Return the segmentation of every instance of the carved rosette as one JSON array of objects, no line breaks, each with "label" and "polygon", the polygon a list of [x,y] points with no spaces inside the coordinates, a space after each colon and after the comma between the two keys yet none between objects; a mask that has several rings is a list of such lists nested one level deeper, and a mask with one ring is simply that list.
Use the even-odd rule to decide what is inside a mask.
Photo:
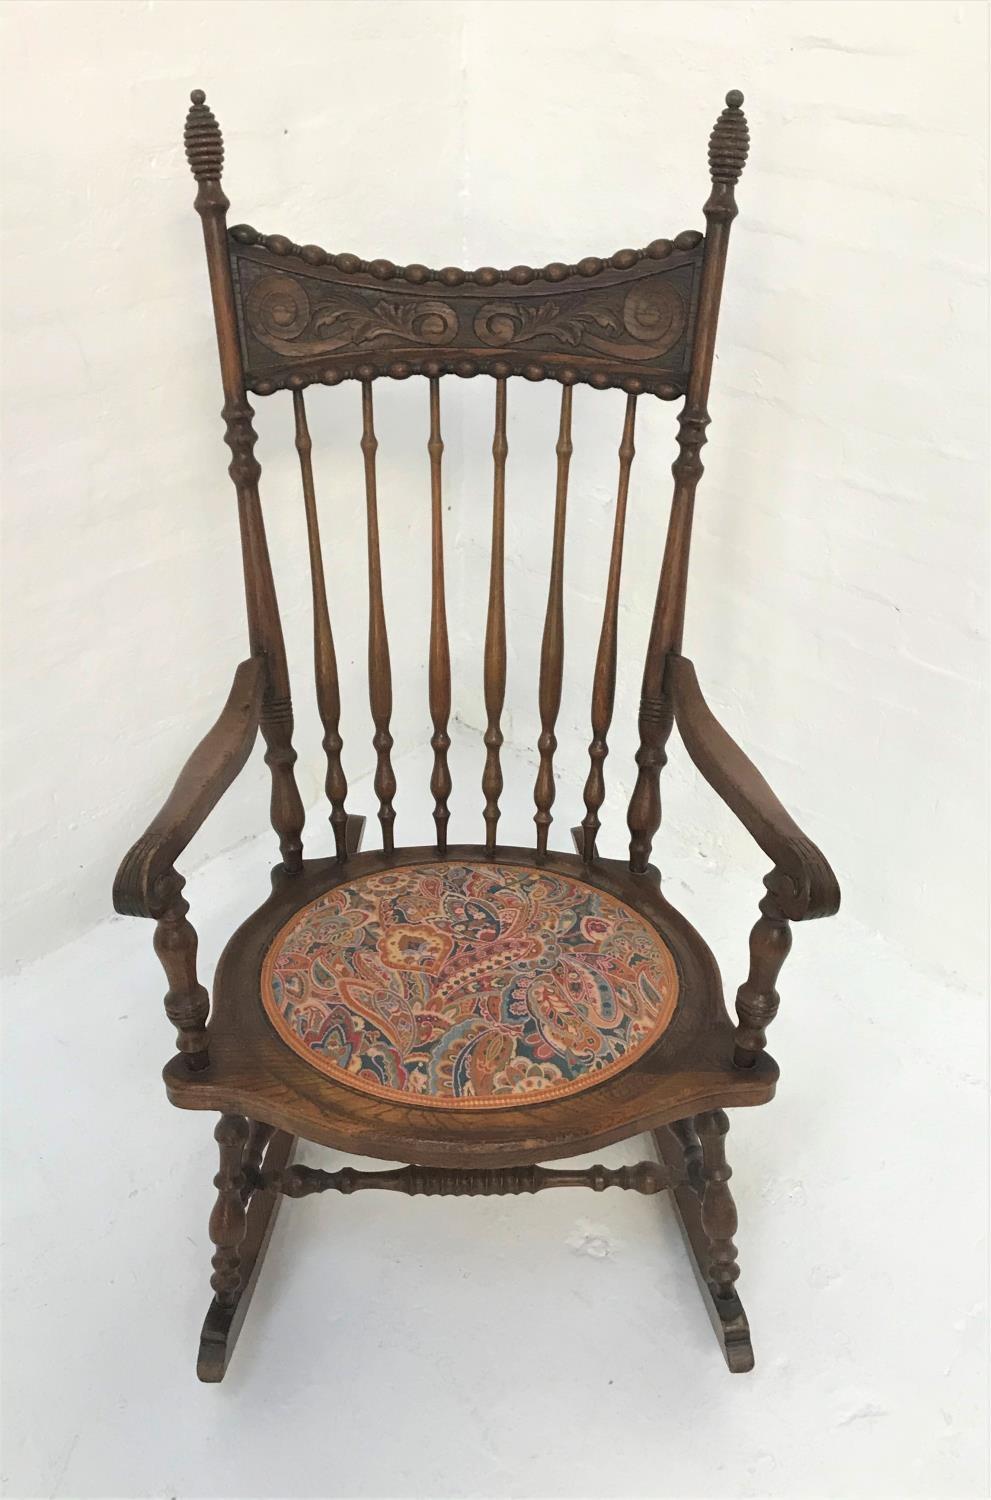
[{"label": "carved rosette", "polygon": [[591,257],[574,265],[463,272],[450,267],[438,272],[337,255],[240,226],[230,232],[247,386],[257,394],[352,378],[365,381],[384,375],[400,379],[416,374],[511,375],[653,392],[670,400],[684,392],[689,365],[703,236],[690,231],[641,251],[620,251],[607,260]]}]

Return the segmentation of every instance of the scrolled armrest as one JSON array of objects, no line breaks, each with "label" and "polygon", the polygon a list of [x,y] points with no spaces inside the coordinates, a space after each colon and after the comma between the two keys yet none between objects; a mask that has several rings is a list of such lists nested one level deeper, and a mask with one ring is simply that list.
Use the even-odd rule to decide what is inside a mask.
[{"label": "scrolled armrest", "polygon": [[118,913],[160,919],[182,887],[173,864],[246,763],[258,732],[261,702],[266,680],[265,658],[256,655],[238,666],[226,705],[216,722],[187,761],[162,809],[123,859],[114,882],[113,905]]},{"label": "scrolled armrest", "polygon": [[713,715],[702,694],[692,662],[685,657],[670,656],[667,665],[667,682],[674,708],[675,721],[685,747],[702,776],[731,809],[774,864],[774,892],[783,915],[794,921],[833,915],[839,908],[840,892],[837,880],[824,855],[796,824],[758,770]]}]

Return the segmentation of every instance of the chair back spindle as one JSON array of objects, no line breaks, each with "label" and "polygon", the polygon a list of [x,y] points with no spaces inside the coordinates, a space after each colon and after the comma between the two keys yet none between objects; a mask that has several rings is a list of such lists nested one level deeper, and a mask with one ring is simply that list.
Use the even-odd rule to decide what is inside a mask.
[{"label": "chair back spindle", "polygon": [[619,451],[619,479],[605,600],[594,673],[591,711],[592,739],[589,747],[590,767],[584,790],[586,815],[582,822],[582,855],[586,864],[594,859],[600,822],[598,815],[605,797],[604,762],[608,753],[607,735],[612,719],[616,686],[619,602],[625,527],[631,468],[635,452],[634,438],[637,396],[631,393],[627,398],[623,431]]},{"label": "chair back spindle", "polygon": [[323,747],[327,763],[325,790],[331,808],[330,821],[335,840],[336,853],[341,860],[347,857],[347,814],[346,809],[347,783],[341,759],[343,746],[340,730],[341,707],[337,660],[330,620],[312,466],[312,447],[302,390],[294,390],[293,395],[295,426],[295,443],[299,456],[306,522],[311,578],[315,674],[317,705],[323,728]]},{"label": "chair back spindle", "polygon": [[428,441],[431,481],[431,614],[429,652],[429,701],[433,732],[431,740],[434,760],[430,786],[433,797],[437,847],[439,852],[447,851],[448,801],[453,786],[447,758],[450,742],[448,727],[451,708],[451,677],[445,589],[442,501],[442,457],[444,448],[440,420],[440,380],[435,376],[429,382],[430,433]]},{"label": "chair back spindle", "polygon": [[187,156],[197,184],[219,348],[231,476],[237,492],[250,642],[268,670],[262,724],[272,781],[271,815],[288,872],[301,868],[303,811],[294,775],[293,722],[285,650],[260,503],[249,391],[261,396],[292,390],[312,583],[315,675],[327,765],[326,788],[338,857],[347,856],[347,783],[341,761],[341,699],[318,521],[304,387],[360,381],[369,586],[368,677],[376,763],[373,780],[384,849],[394,851],[392,681],[381,564],[372,386],[375,379],[428,378],[431,576],[428,694],[433,760],[430,780],[437,851],[448,850],[452,689],[445,572],[440,377],[487,374],[495,378],[494,474],[484,661],[485,732],[482,777],[486,855],[496,855],[503,777],[501,758],[507,675],[505,548],[508,379],[555,380],[562,385],[550,569],[540,652],[538,766],[534,790],[537,859],[547,853],[556,790],[554,766],[564,671],[564,562],[574,384],[623,389],[627,396],[609,562],[593,679],[581,853],[587,864],[596,859],[617,677],[619,604],[638,397],[685,398],[678,426],[672,502],[643,670],[635,785],[627,812],[631,870],[644,873],[661,820],[660,781],[673,714],[665,676],[682,643],[692,522],[708,418],[707,402],[735,191],[749,149],[741,94],[732,91],[710,137],[706,234],[691,231],[572,264],[467,271],[369,260],[226,223],[227,201],[220,184],[224,146],[215,119],[196,90],[185,128]]},{"label": "chair back spindle", "polygon": [[391,761],[393,738],[390,731],[392,707],[392,684],[390,655],[383,599],[377,497],[376,458],[378,444],[374,430],[372,386],[369,380],[362,383],[362,434],[360,446],[363,454],[366,500],[369,593],[368,667],[370,704],[374,726],[373,745],[377,759],[373,785],[379,801],[379,818],[385,852],[393,852],[395,811],[393,805],[396,781]]},{"label": "chair back spindle", "polygon": [[484,653],[484,692],[487,722],[484,737],[486,752],[482,783],[485,802],[486,854],[495,855],[497,826],[500,814],[499,801],[503,785],[500,754],[503,741],[501,718],[505,698],[507,657],[504,580],[505,522],[505,486],[508,446],[506,426],[507,404],[506,377],[499,377],[496,382],[495,427],[492,449],[494,469],[491,545],[488,603]]},{"label": "chair back spindle", "polygon": [[539,689],[540,734],[538,740],[539,765],[534,791],[538,857],[546,853],[555,795],[553,760],[557,744],[555,729],[562,694],[564,639],[563,589],[564,548],[569,471],[573,448],[571,433],[573,386],[564,385],[562,391],[559,431],[556,447],[557,471],[551,565],[540,662]]}]

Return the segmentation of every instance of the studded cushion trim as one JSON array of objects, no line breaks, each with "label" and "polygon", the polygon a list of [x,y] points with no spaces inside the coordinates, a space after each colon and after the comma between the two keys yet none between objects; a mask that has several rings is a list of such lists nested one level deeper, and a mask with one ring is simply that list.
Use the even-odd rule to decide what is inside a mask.
[{"label": "studded cushion trim", "polygon": [[420,864],[375,872],[329,891],[295,914],[278,933],[262,965],[262,1001],[277,1033],[316,1069],[358,1090],[398,1102],[441,1108],[517,1106],[579,1092],[625,1069],[647,1050],[665,1030],[674,1012],[679,985],[673,956],[654,929],[628,905],[591,885],[545,869],[482,861]]}]

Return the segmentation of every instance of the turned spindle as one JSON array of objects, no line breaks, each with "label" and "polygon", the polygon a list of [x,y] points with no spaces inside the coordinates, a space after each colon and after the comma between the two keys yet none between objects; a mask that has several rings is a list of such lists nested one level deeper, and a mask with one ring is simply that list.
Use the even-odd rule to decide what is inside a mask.
[{"label": "turned spindle", "polygon": [[337,856],[341,859],[347,858],[347,823],[346,798],[348,788],[342,762],[343,741],[340,732],[341,703],[336,652],[330,620],[312,464],[312,445],[302,390],[294,390],[295,441],[300,463],[310,565],[316,697],[323,730],[322,744],[327,764],[325,791],[331,810],[329,819],[334,836]]},{"label": "turned spindle", "polygon": [[619,478],[606,595],[594,674],[591,718],[593,734],[589,747],[590,767],[584,790],[586,815],[582,822],[582,855],[586,864],[594,858],[600,822],[599,815],[605,796],[604,762],[608,753],[607,735],[612,719],[615,695],[617,664],[619,598],[630,473],[635,452],[634,436],[637,396],[631,394],[627,398],[624,426],[619,451]]},{"label": "turned spindle", "polygon": [[751,1067],[766,1046],[766,1030],[777,1014],[779,1003],[776,980],[792,946],[791,927],[781,908],[778,890],[781,877],[773,871],[764,881],[767,893],[759,904],[761,916],[751,931],[749,942],[750,964],[748,976],[737,992],[736,1007],[739,1022],[733,1061],[740,1067]]},{"label": "turned spindle", "polygon": [[447,845],[447,829],[450,816],[448,802],[453,785],[448,763],[448,752],[451,744],[448,728],[451,706],[451,674],[445,590],[442,496],[442,459],[444,447],[440,421],[440,380],[433,376],[429,383],[430,428],[428,446],[431,480],[431,613],[429,647],[429,704],[433,730],[430,743],[435,755],[430,785],[434,801],[434,818],[438,852],[445,852]]},{"label": "turned spindle", "polygon": [[556,445],[557,473],[550,576],[540,661],[539,688],[540,733],[537,743],[539,765],[534,790],[538,858],[546,853],[555,797],[554,756],[557,746],[555,727],[560,708],[563,680],[564,638],[563,587],[564,550],[569,470],[573,447],[571,433],[573,387],[564,385],[562,392],[559,432]]},{"label": "turned spindle", "polygon": [[168,882],[168,903],[157,920],[153,941],[155,951],[165,971],[169,986],[164,1002],[167,1015],[177,1031],[177,1045],[191,1071],[198,1071],[210,1065],[206,1027],[209,1010],[209,997],[197,976],[197,935],[187,916],[190,907],[182,894],[185,881],[174,871]]},{"label": "turned spindle", "polygon": [[392,708],[392,683],[390,654],[384,607],[378,515],[376,462],[378,443],[375,433],[372,388],[370,380],[362,383],[362,434],[360,442],[365,474],[367,541],[369,589],[368,666],[370,707],[374,726],[373,747],[376,753],[376,767],[373,784],[379,803],[378,815],[382,831],[383,847],[386,852],[393,852],[395,811],[393,804],[396,782],[391,760],[393,738],[390,731]]},{"label": "turned spindle", "polygon": [[528,1165],[489,1169],[457,1169],[414,1165],[375,1172],[347,1167],[333,1171],[296,1164],[273,1174],[263,1173],[256,1176],[258,1185],[296,1199],[332,1190],[347,1195],[363,1190],[395,1191],[411,1196],[478,1196],[532,1194],[554,1188],[583,1187],[599,1192],[614,1188],[653,1196],[680,1181],[680,1175],[653,1161],[644,1161],[611,1169],[600,1164],[585,1168],[559,1169]]},{"label": "turned spindle", "polygon": [[495,428],[492,449],[494,469],[492,523],[488,605],[484,650],[484,694],[487,720],[484,738],[486,754],[482,783],[487,856],[495,854],[497,826],[500,814],[499,801],[503,786],[500,754],[503,741],[501,718],[505,698],[507,657],[504,579],[505,525],[505,481],[508,446],[506,430],[506,378],[499,378],[496,383]]}]

